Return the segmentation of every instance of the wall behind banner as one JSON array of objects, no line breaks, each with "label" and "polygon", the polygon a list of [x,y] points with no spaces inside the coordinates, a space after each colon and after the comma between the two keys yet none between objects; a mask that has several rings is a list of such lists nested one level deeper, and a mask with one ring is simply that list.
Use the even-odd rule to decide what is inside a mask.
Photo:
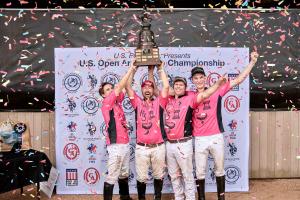
[{"label": "wall behind banner", "polygon": [[[110,46],[120,47],[137,45],[137,34],[140,29],[137,17],[140,11],[129,10],[117,10],[91,9],[89,10],[0,10],[0,54],[6,56],[0,60],[1,83],[0,88],[0,110],[5,111],[9,110],[28,111],[45,111],[54,109],[54,48],[61,47],[78,47],[87,46],[91,47]],[[220,10],[207,9],[203,10],[167,10],[153,11],[152,28],[155,34],[158,46],[183,47],[249,47],[250,51],[257,50],[261,56],[253,71],[250,81],[251,85],[250,108],[254,110],[292,110],[300,107],[300,87],[298,75],[299,71],[300,39],[299,23],[300,19],[300,10],[248,11]]]}]

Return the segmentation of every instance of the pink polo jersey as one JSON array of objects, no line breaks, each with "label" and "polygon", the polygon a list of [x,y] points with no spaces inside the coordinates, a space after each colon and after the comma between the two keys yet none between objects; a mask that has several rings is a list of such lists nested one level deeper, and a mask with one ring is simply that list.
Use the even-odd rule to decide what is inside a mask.
[{"label": "pink polo jersey", "polygon": [[163,98],[161,95],[158,97],[148,102],[142,99],[134,92],[134,97],[130,98],[132,106],[135,110],[136,116],[136,127],[137,143],[152,144],[156,144],[164,142],[165,137],[166,138],[164,129],[163,112],[167,102],[167,97]]},{"label": "pink polo jersey", "polygon": [[175,97],[171,96],[168,97],[168,102],[166,107],[165,128],[167,136],[169,140],[181,139],[185,137],[188,137],[192,135],[192,117],[193,109],[197,107],[197,105],[198,105],[196,101],[197,95],[194,93],[190,93],[186,92],[185,95],[181,96],[180,97],[176,99]]},{"label": "pink polo jersey", "polygon": [[221,111],[222,105],[222,97],[231,89],[230,86],[230,82],[228,81],[222,86],[213,94],[207,99],[202,102],[195,110],[194,108],[193,117],[193,136],[208,136],[221,133],[225,131],[223,127]]},{"label": "pink polo jersey", "polygon": [[119,144],[127,144],[129,141],[128,133],[128,129],[126,124],[126,120],[122,106],[122,102],[124,99],[124,93],[122,92],[117,96],[116,97],[115,91],[112,91],[110,95],[104,98],[101,109],[106,126],[106,141],[107,145],[116,143]]}]

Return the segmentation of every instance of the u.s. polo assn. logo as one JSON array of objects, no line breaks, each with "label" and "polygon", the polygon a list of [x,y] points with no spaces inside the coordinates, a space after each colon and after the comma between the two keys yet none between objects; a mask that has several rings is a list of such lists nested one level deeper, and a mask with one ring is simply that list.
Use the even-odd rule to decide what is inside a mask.
[{"label": "u.s. polo assn. logo", "polygon": [[134,108],[133,108],[129,98],[130,97],[126,96],[123,101],[122,104],[124,112],[128,114],[133,112],[134,110]]},{"label": "u.s. polo assn. logo", "polygon": [[116,74],[112,73],[109,73],[105,74],[105,75],[101,77],[101,83],[106,82],[111,83],[113,85],[117,84],[120,80],[119,76]]},{"label": "u.s. polo assn. logo", "polygon": [[88,114],[95,114],[99,109],[100,105],[97,99],[93,97],[89,97],[85,99],[84,100],[82,103],[82,109]]},{"label": "u.s. polo assn. logo", "polygon": [[225,179],[228,184],[234,184],[240,179],[241,175],[241,170],[236,166],[232,165],[225,167]]},{"label": "u.s. polo assn. logo", "polygon": [[63,80],[63,84],[66,89],[71,92],[75,92],[81,87],[82,83],[82,79],[79,75],[74,73],[69,73],[71,74],[66,75]]}]

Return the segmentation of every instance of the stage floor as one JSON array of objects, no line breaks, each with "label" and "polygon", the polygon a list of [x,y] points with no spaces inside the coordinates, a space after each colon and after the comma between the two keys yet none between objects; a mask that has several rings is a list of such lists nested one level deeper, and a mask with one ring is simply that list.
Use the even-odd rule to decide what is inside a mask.
[{"label": "stage floor", "polygon": [[[250,191],[243,193],[226,193],[226,199],[233,200],[300,200],[300,179],[257,179],[255,180],[250,180]],[[1,194],[0,195],[0,200],[33,200],[36,194],[35,187],[30,186],[25,188],[24,189],[25,195],[20,195],[20,190],[17,190]],[[50,199],[57,200],[103,200],[102,195],[55,195]],[[207,193],[206,200],[216,200],[216,193]],[[165,194],[162,199],[169,200],[173,199],[173,195],[169,194]],[[153,195],[147,195],[146,200],[153,200]],[[120,196],[115,195],[113,199],[118,200]],[[42,194],[41,199],[48,199],[46,196]],[[132,195],[133,199],[137,199],[137,195]]]}]

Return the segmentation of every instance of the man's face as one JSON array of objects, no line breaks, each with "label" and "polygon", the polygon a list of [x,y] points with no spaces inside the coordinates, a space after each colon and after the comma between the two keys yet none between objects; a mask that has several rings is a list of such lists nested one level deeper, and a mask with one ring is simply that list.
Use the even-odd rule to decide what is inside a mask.
[{"label": "man's face", "polygon": [[103,97],[105,97],[109,96],[111,92],[112,92],[114,87],[113,86],[112,84],[106,84],[103,89]]},{"label": "man's face", "polygon": [[149,85],[144,85],[146,86],[142,87],[142,94],[145,100],[146,99],[152,99],[153,95],[154,95],[154,91],[153,87]]},{"label": "man's face", "polygon": [[175,95],[180,96],[185,94],[186,88],[185,83],[181,81],[176,81],[174,84],[174,89]]},{"label": "man's face", "polygon": [[199,73],[195,74],[192,78],[193,85],[194,83],[198,90],[199,89],[203,89],[205,86],[206,80],[206,76],[204,74]]}]

